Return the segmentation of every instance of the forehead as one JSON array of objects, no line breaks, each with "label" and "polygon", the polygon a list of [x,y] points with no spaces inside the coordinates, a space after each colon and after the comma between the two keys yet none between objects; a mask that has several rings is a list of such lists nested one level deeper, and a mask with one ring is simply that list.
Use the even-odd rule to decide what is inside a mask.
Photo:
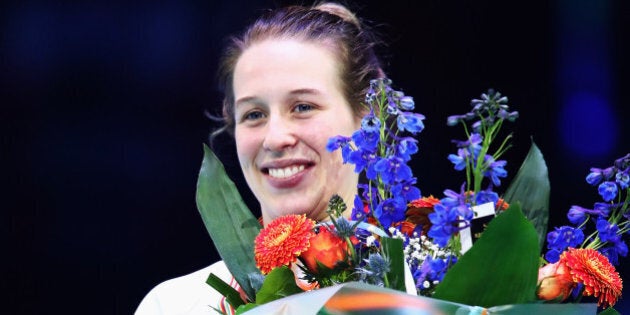
[{"label": "forehead", "polygon": [[233,80],[234,93],[237,98],[244,95],[283,88],[308,88],[333,92],[332,89],[340,93],[340,87],[339,64],[335,55],[330,47],[320,44],[294,39],[269,39],[254,44],[246,49],[236,63]]}]

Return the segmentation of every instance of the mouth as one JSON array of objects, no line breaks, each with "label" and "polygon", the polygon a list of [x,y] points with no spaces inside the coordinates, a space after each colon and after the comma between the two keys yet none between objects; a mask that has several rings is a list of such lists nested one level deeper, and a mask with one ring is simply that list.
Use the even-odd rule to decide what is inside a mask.
[{"label": "mouth", "polygon": [[293,161],[293,163],[277,163],[280,165],[269,165],[265,167],[261,168],[262,173],[268,176],[272,179],[282,180],[292,178],[302,173],[307,169],[313,166],[315,164],[310,162],[300,161],[302,162]]},{"label": "mouth", "polygon": [[305,169],[305,165],[301,165],[297,166],[292,166],[281,168],[269,168],[263,171],[271,177],[276,178],[287,178],[292,176],[304,170]]}]

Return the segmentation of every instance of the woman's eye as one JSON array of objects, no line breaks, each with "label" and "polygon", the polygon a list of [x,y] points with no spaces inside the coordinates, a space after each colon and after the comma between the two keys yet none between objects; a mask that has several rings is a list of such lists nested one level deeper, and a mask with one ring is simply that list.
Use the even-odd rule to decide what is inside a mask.
[{"label": "woman's eye", "polygon": [[243,117],[243,120],[246,121],[251,121],[260,119],[264,117],[264,115],[262,112],[258,111],[247,112]]},{"label": "woman's eye", "polygon": [[294,109],[297,112],[304,112],[312,110],[314,107],[313,105],[301,103],[302,104],[297,104]]}]

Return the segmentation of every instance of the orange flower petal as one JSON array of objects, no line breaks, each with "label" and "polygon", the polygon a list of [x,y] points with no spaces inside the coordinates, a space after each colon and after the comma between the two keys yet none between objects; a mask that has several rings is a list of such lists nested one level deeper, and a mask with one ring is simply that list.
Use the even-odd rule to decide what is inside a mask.
[{"label": "orange flower petal", "polygon": [[434,205],[440,202],[440,200],[432,196],[428,196],[430,197],[423,197],[419,199],[410,202],[410,206],[412,207],[421,208],[433,208]]},{"label": "orange flower petal", "polygon": [[319,262],[328,268],[333,269],[338,262],[348,261],[348,247],[346,241],[334,232],[325,227],[320,227],[319,232],[314,235],[311,240],[311,246],[299,256],[310,272],[314,274],[318,274],[317,262]]},{"label": "orange flower petal", "polygon": [[593,249],[578,249],[570,248],[562,254],[559,261],[567,266],[573,281],[584,285],[584,296],[593,296],[598,297],[598,305],[604,308],[614,305],[621,294],[622,290],[622,282],[621,278],[614,267],[604,255]]},{"label": "orange flower petal", "polygon": [[261,230],[259,234],[255,239],[254,253],[256,264],[263,274],[267,274],[272,270],[283,265],[289,265],[297,260],[297,257],[310,246],[310,239],[314,235],[313,230],[315,222],[304,215],[288,215],[273,220],[268,226]]}]

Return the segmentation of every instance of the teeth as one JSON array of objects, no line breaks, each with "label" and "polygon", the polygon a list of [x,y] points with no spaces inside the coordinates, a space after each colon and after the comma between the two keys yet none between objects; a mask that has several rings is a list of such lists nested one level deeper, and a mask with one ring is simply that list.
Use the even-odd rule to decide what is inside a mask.
[{"label": "teeth", "polygon": [[271,177],[278,178],[284,178],[289,177],[305,169],[304,165],[299,165],[301,166],[295,166],[278,169],[269,169],[269,174]]}]

